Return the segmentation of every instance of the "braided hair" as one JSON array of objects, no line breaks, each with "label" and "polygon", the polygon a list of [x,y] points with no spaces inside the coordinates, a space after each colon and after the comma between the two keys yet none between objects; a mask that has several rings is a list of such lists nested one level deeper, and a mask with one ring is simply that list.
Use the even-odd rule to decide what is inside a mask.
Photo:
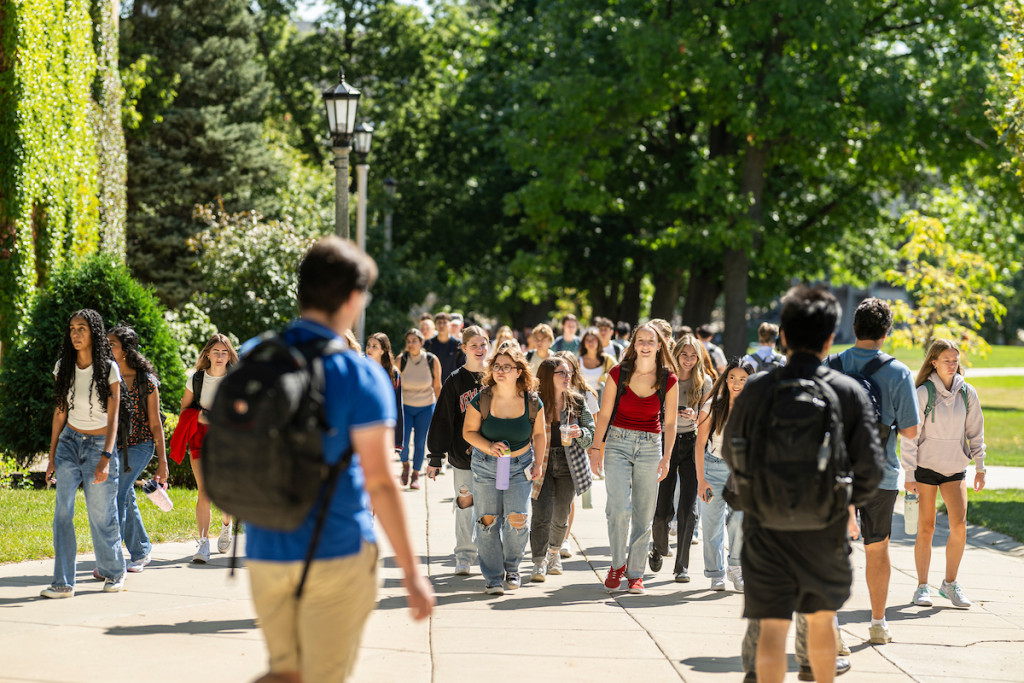
[{"label": "braided hair", "polygon": [[99,313],[91,309],[82,309],[74,312],[70,317],[63,340],[55,387],[55,406],[63,412],[70,412],[76,399],[83,398],[74,396],[74,383],[77,353],[71,342],[70,331],[70,322],[76,319],[82,319],[89,327],[91,339],[92,373],[88,399],[91,411],[93,392],[96,392],[101,409],[105,414],[111,393],[108,381],[110,364],[113,360],[110,346],[105,334],[103,320]]}]

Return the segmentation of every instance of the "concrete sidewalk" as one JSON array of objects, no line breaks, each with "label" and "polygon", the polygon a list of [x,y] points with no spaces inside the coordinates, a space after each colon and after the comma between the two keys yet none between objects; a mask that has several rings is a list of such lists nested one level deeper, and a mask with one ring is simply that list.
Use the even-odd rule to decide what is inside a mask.
[{"label": "concrete sidewalk", "polygon": [[[380,600],[364,635],[355,681],[460,682],[483,678],[489,683],[508,681],[739,681],[742,594],[710,592],[702,572],[701,545],[691,548],[691,584],[672,583],[670,558],[660,574],[645,576],[648,595],[606,594],[602,581],[610,562],[604,515],[604,485],[595,483],[592,510],[578,506],[572,536],[575,555],[564,563],[566,573],[500,597],[484,596],[481,576],[454,577],[451,476],[446,475],[404,495],[415,544],[438,593],[438,608],[429,622],[413,624],[407,614],[400,576],[386,541],[382,543]],[[250,681],[265,669],[265,651],[250,602],[245,569],[235,581],[228,578],[227,557],[216,555],[208,566],[189,565],[193,544],[163,544],[154,549],[154,562],[144,573],[129,576],[124,594],[104,594],[91,578],[92,555],[79,556],[77,596],[67,601],[38,598],[52,571],[52,560],[0,566],[0,681],[190,681]],[[869,616],[862,546],[856,546],[854,595],[839,615],[844,638],[853,651],[853,670],[841,679],[844,683],[902,681],[1023,681],[1024,673],[1024,547],[1008,538],[972,527],[959,578],[975,607],[959,611],[935,593],[935,608],[909,607],[915,580],[912,539],[902,533],[902,517],[897,515],[892,543],[893,568],[888,615],[896,642],[881,647],[866,644]],[[940,517],[930,583],[937,589],[944,560],[945,520]],[[795,680],[796,665],[791,656],[789,680]]]}]

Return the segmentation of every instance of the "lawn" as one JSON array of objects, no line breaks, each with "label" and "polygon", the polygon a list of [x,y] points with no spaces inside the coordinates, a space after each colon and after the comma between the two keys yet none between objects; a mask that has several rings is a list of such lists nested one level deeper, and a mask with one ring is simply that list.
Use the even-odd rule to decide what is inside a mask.
[{"label": "lawn", "polygon": [[[52,533],[53,514],[56,490],[32,490],[0,489],[0,509],[4,509],[5,524],[0,527],[0,564],[53,556]],[[195,515],[196,491],[182,488],[173,488],[168,491],[174,503],[174,509],[166,513],[162,512],[141,493],[137,491],[144,524],[153,542],[183,541],[196,536]],[[91,552],[92,546],[83,491],[79,491],[76,498],[75,523],[79,552]],[[219,532],[220,514],[215,508],[212,516],[217,528],[210,533],[214,538]]]},{"label": "lawn", "polygon": [[[1024,489],[997,489],[975,492],[968,488],[968,521],[972,524],[985,527],[1010,536],[1020,542],[1024,542],[1024,515],[1020,514],[1024,506]],[[940,502],[939,509],[944,511],[944,507]]]},{"label": "lawn", "polygon": [[1014,466],[1024,466],[1024,377],[984,377],[971,379],[968,373],[969,382],[977,389],[985,417],[986,464]]},{"label": "lawn", "polygon": [[[986,358],[978,357],[964,358],[970,363],[969,367],[986,368],[1024,367],[1024,346],[992,346],[992,351]],[[925,349],[901,349],[894,351],[887,345],[883,350],[893,355],[908,366],[916,374],[924,360]],[[833,352],[837,353],[847,349],[851,345],[837,345],[833,347]]]}]

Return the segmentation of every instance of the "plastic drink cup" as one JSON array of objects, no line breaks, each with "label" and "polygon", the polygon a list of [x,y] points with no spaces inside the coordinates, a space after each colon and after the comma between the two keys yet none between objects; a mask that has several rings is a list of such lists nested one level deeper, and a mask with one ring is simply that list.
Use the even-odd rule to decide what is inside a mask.
[{"label": "plastic drink cup", "polygon": [[169,497],[164,487],[160,485],[154,480],[149,480],[144,483],[142,487],[143,491],[152,502],[161,510],[165,512],[170,511],[173,507],[173,502]]},{"label": "plastic drink cup", "polygon": [[496,489],[501,490],[508,490],[510,481],[511,450],[508,442],[501,442],[503,447],[501,456],[497,458],[496,470]]},{"label": "plastic drink cup", "polygon": [[919,515],[918,500],[918,495],[911,493],[906,493],[904,501],[904,511],[905,533],[909,535],[916,535],[918,530],[918,519]]},{"label": "plastic drink cup", "polygon": [[561,443],[564,448],[572,444],[572,438],[570,434],[572,429],[572,425],[568,424],[560,424]]}]

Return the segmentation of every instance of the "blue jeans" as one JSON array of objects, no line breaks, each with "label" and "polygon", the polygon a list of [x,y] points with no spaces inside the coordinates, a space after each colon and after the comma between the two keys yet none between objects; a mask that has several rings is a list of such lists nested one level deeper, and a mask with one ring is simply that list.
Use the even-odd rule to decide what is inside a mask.
[{"label": "blue jeans", "polygon": [[[528,518],[532,485],[525,472],[534,462],[534,453],[531,447],[527,452],[519,456],[511,458],[509,488],[503,491],[496,489],[497,458],[485,454],[477,449],[473,448],[471,465],[473,480],[474,507],[477,523],[477,547],[481,572],[488,587],[500,584],[508,572],[518,573],[524,554],[529,532]],[[509,515],[522,514],[522,524],[518,527],[511,525]],[[494,518],[490,524],[485,524],[482,519],[488,515]]]},{"label": "blue jeans", "polygon": [[626,578],[641,578],[644,572],[658,491],[658,464],[663,455],[661,434],[609,427],[604,459],[605,481],[607,497],[606,514],[613,568],[626,565]]},{"label": "blue jeans", "polygon": [[53,586],[75,586],[77,544],[73,520],[76,494],[79,484],[83,485],[98,572],[105,578],[117,579],[125,573],[125,563],[121,549],[121,538],[118,523],[116,496],[119,479],[119,461],[117,452],[110,458],[108,478],[103,482],[94,485],[95,470],[101,459],[105,441],[104,435],[84,435],[65,426],[60,435],[55,454],[56,498],[53,528],[55,558]]},{"label": "blue jeans", "polygon": [[403,463],[408,462],[409,458],[410,438],[411,432],[415,431],[413,471],[420,471],[426,455],[426,439],[436,403],[424,407],[403,406],[404,438],[400,458]]},{"label": "blue jeans", "polygon": [[141,517],[136,498],[134,483],[140,477],[154,455],[156,445],[150,440],[140,444],[128,446],[125,459],[131,472],[122,472],[118,482],[117,495],[118,521],[121,535],[133,561],[138,561],[149,555],[152,546]]},{"label": "blue jeans", "polygon": [[742,524],[743,512],[738,510],[734,511],[724,500],[722,492],[730,471],[725,461],[705,453],[704,458],[705,477],[712,490],[713,497],[710,503],[705,503],[699,496],[700,519],[704,536],[703,541],[704,575],[709,578],[723,578],[725,574],[726,557],[725,542],[727,533],[729,542],[728,567],[739,567],[742,544]]}]

